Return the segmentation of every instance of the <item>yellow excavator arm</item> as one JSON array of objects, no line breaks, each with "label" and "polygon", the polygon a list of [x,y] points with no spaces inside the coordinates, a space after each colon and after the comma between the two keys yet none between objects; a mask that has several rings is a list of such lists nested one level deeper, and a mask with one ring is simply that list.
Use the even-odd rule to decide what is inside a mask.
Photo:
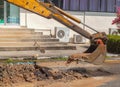
[{"label": "yellow excavator arm", "polygon": [[80,33],[80,34],[89,39],[90,39],[91,35],[89,33],[82,29],[78,26],[71,22],[66,18],[63,16],[66,16],[75,21],[79,23],[80,23],[80,20],[77,19],[68,14],[67,14],[60,9],[58,8],[54,5],[49,3],[45,3],[40,0],[4,0],[6,1],[13,4],[25,9],[37,14],[44,17],[49,19],[52,18],[56,20],[70,28],[76,32]]},{"label": "yellow excavator arm", "polygon": [[[99,32],[84,24],[78,19],[65,12],[61,9],[57,7],[53,4],[52,5],[51,1],[47,0],[47,2],[43,2],[42,0],[3,0],[8,2],[12,4],[13,4],[22,8],[30,11],[41,16],[49,19],[52,18],[61,23],[69,28],[85,37],[91,41],[91,45],[89,49],[82,54],[81,53],[77,54],[72,54],[74,55],[70,56],[67,62],[69,63],[76,60],[77,58],[77,60],[81,59],[81,58],[87,62],[93,63],[95,64],[99,64],[103,62],[104,62],[105,56],[105,51],[106,53],[105,46],[107,39],[106,34],[104,33]],[[91,34],[80,27],[74,23],[69,20],[70,19],[78,23],[81,23],[86,26],[97,32],[98,33],[92,34]],[[101,48],[102,46],[102,50]]]}]

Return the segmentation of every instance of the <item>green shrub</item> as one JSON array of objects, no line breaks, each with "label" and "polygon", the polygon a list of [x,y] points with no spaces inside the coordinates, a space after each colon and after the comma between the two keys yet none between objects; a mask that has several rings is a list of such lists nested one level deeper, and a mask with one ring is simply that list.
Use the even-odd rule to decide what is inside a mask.
[{"label": "green shrub", "polygon": [[6,63],[13,63],[14,62],[12,58],[8,58],[6,61]]},{"label": "green shrub", "polygon": [[107,43],[107,51],[111,53],[113,53],[120,54],[120,36],[114,35],[109,35],[108,37],[109,39]]}]

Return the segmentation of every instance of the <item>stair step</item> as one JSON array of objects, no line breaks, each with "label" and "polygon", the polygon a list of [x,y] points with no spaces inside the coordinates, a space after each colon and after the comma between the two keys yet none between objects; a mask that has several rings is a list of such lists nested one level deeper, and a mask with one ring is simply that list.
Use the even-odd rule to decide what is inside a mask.
[{"label": "stair step", "polygon": [[[15,31],[11,32],[13,31],[9,32],[0,31],[0,35],[4,35],[11,34],[15,35],[20,34],[34,34],[34,32],[23,32],[25,31],[19,32],[13,32]],[[41,35],[42,35],[42,34],[41,33]]]},{"label": "stair step", "polygon": [[26,58],[32,57],[33,55],[38,54],[39,57],[61,57],[68,56],[75,53],[78,53],[78,50],[52,50],[52,52],[48,50],[44,53],[42,53],[38,51],[0,51],[0,59],[5,58],[3,59],[12,58],[20,58],[21,59],[25,57]]},{"label": "stair step", "polygon": [[29,31],[6,31],[0,30],[0,35],[15,35],[20,34],[18,35],[25,34],[30,34],[39,35],[43,35],[43,32],[39,32]]},{"label": "stair step", "polygon": [[[10,57],[29,56],[33,56],[33,54],[38,53],[41,55],[39,56],[56,56],[56,54],[58,55],[62,55],[61,53],[63,53],[63,55],[66,55],[70,52],[71,55],[74,52],[72,51],[76,51],[76,46],[72,45],[70,45],[67,43],[59,42],[59,39],[53,38],[49,35],[43,35],[43,32],[40,32],[33,29],[28,29],[24,27],[22,28],[0,28],[0,59],[3,55],[5,57],[9,56],[8,57],[12,56]],[[45,49],[45,51],[48,51],[44,54],[43,55],[40,51],[40,49]],[[34,47],[35,42],[37,42],[37,43]],[[63,52],[66,51],[64,50],[69,51],[69,52]]]},{"label": "stair step", "polygon": [[[35,44],[35,42],[33,41],[29,42],[0,42],[0,47],[4,47],[8,46],[9,47],[22,46],[26,46],[26,47],[30,46],[34,46]],[[37,45],[44,46],[48,46],[46,45],[51,46],[55,46],[60,45],[58,46],[63,45],[67,45],[67,43],[59,42],[37,42],[36,46]]]},{"label": "stair step", "polygon": [[41,47],[43,46],[39,47],[33,47],[35,46],[28,47],[24,46],[26,47],[0,47],[0,51],[23,51],[36,50],[44,49],[47,50],[76,50],[76,46],[47,46]]},{"label": "stair step", "polygon": [[24,28],[0,28],[0,34],[10,34],[8,33],[15,34],[19,34],[24,33],[27,34],[25,33],[38,34],[43,35],[43,32],[37,31],[35,30],[37,29],[31,29],[23,27]]},{"label": "stair step", "polygon": [[0,27],[0,30],[8,31],[11,30],[16,30],[20,31],[19,30],[21,31],[24,30],[22,31],[27,30],[33,30],[35,29],[27,28],[6,28]]},{"label": "stair step", "polygon": [[43,34],[43,32],[36,32],[35,30],[34,34],[44,35]]},{"label": "stair step", "polygon": [[16,29],[10,28],[12,29],[5,29],[1,28],[3,29],[0,28],[0,34],[3,33],[8,33],[6,34],[11,33],[19,33],[17,34],[22,33],[34,33],[34,29],[19,29],[21,28]]},{"label": "stair step", "polygon": [[44,35],[32,34],[0,34],[0,38],[50,38],[50,36],[48,35]]},{"label": "stair step", "polygon": [[54,38],[46,39],[48,38],[44,39],[45,38],[41,39],[35,39],[37,38],[33,39],[29,38],[31,39],[23,39],[20,41],[24,42],[28,41],[26,42],[34,41],[47,42],[53,42],[51,41],[55,42],[59,42],[59,39]]},{"label": "stair step", "polygon": [[27,42],[35,41],[44,42],[59,42],[59,39],[51,38],[42,38],[44,39],[40,38],[22,38],[24,39],[20,38],[0,38],[0,42],[18,42],[16,41]]},{"label": "stair step", "polygon": [[49,56],[49,58],[53,57],[57,57],[55,58],[60,57],[69,56],[76,53],[80,53],[84,52],[87,48],[84,47],[89,46],[88,44],[80,44],[82,45],[78,45],[76,50],[70,50],[72,49],[68,50],[45,50],[45,53],[41,53],[40,51],[31,51],[33,50],[29,51],[0,51],[0,59],[4,58],[2,59],[13,58],[19,58],[20,59],[32,57],[33,55],[38,54],[39,58],[38,56],[38,59],[43,58],[48,58]]}]

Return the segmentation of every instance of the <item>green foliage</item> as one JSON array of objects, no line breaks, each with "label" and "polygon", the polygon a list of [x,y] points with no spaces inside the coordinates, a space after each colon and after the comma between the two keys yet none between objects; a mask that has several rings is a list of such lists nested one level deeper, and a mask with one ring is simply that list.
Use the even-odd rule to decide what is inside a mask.
[{"label": "green foliage", "polygon": [[120,54],[120,36],[115,35],[111,35],[107,37],[109,38],[107,45],[107,48],[108,52],[113,53]]},{"label": "green foliage", "polygon": [[10,58],[6,60],[6,63],[13,63],[15,61],[11,58]]},{"label": "green foliage", "polygon": [[37,62],[48,62],[61,61],[65,61],[69,58],[63,57],[58,57],[54,58],[45,59],[35,60],[29,60],[31,59],[20,60],[11,58],[5,59],[2,60],[1,58],[0,63],[10,64],[13,63],[11,64],[15,64],[19,63],[17,64],[21,63],[19,64],[25,63],[32,64],[30,63]]},{"label": "green foliage", "polygon": [[119,34],[120,33],[120,29],[118,29]]},{"label": "green foliage", "polygon": [[63,57],[59,57],[57,58],[52,58],[53,60],[62,61],[67,61],[68,58]]},{"label": "green foliage", "polygon": [[32,60],[20,60],[9,58],[6,60],[1,61],[4,63],[9,63],[7,64],[11,63],[15,64],[20,63],[31,63],[36,61]]}]

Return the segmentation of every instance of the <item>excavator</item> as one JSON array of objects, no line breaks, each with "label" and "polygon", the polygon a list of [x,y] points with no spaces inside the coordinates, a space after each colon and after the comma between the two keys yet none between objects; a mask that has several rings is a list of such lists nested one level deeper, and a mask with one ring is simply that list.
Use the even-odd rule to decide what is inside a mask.
[{"label": "excavator", "polygon": [[[81,53],[77,53],[70,56],[69,57],[67,61],[68,64],[74,61],[79,61],[84,60],[86,62],[94,64],[102,64],[104,62],[106,55],[106,47],[107,37],[105,33],[103,32],[98,32],[98,31],[83,23],[78,19],[67,13],[58,7],[53,4],[50,0],[2,0],[7,2],[13,4],[19,7],[27,10],[43,17],[48,19],[52,19],[51,18],[57,21],[66,26],[70,29],[71,29],[76,32],[80,34],[86,38],[90,40],[90,47],[85,52]],[[96,32],[93,34],[91,34],[77,25],[78,24],[73,23],[72,21],[74,21],[78,23],[80,23],[87,27],[91,29]]]}]

